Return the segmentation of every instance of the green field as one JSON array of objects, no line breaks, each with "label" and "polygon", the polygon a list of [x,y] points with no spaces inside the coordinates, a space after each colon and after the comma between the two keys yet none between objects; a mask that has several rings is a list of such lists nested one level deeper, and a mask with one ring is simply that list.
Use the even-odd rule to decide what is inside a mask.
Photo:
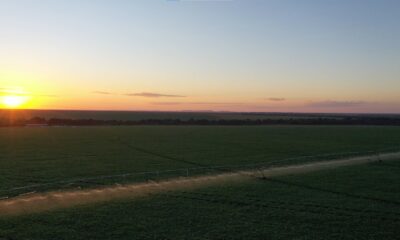
[{"label": "green field", "polygon": [[[301,175],[285,176],[264,180],[254,178],[240,182],[227,182],[197,189],[172,191],[129,200],[121,200],[41,213],[10,217],[0,216],[0,239],[209,239],[395,239],[399,235],[400,213],[400,161],[395,161],[340,168]],[[190,175],[215,174],[228,169],[246,169],[250,163],[265,167],[270,163],[290,165],[302,162],[327,160],[376,152],[395,151],[400,149],[400,127],[336,126],[256,126],[252,127],[150,126],[131,127],[55,127],[33,128],[0,128],[0,196],[12,197],[25,192],[58,189],[73,189],[77,187],[96,187],[110,184],[162,179],[184,176],[186,169],[190,169]],[[153,175],[134,175],[127,177],[98,178],[104,176],[138,172],[151,171]],[[203,169],[223,165],[224,169],[215,169],[208,173]],[[14,190],[9,189],[29,185],[33,187]],[[169,169],[183,169],[178,171],[164,172]],[[85,179],[67,182],[76,178]],[[161,175],[153,176],[156,171]]]},{"label": "green field", "polygon": [[180,191],[157,194],[144,198],[99,204],[52,212],[9,218],[0,218],[0,235],[6,239],[179,239],[387,239],[397,239],[400,233],[399,225],[400,221],[400,161],[387,163],[373,163],[360,166],[345,167],[303,175],[286,176],[267,180],[254,179],[238,183],[228,183],[187,191]]},{"label": "green field", "polygon": [[[17,187],[86,178],[149,171],[153,172],[174,169],[199,168],[217,166],[240,166],[249,164],[281,161],[287,158],[325,154],[333,154],[332,158],[342,157],[342,153],[354,152],[381,151],[400,148],[400,127],[375,127],[273,126],[238,127],[164,126],[140,126],[136,127],[62,127],[40,128],[0,128],[0,196],[16,194],[7,190]],[[149,176],[139,174],[124,178],[100,179],[78,182],[79,186],[143,180],[154,178],[154,174]],[[47,186],[43,189],[21,189],[17,193],[54,188],[69,187],[68,183],[54,186]],[[329,157],[314,157],[284,162],[288,164],[301,161],[325,160]],[[160,173],[172,177],[184,174],[185,170]],[[189,174],[202,174],[201,171],[193,170]]]}]

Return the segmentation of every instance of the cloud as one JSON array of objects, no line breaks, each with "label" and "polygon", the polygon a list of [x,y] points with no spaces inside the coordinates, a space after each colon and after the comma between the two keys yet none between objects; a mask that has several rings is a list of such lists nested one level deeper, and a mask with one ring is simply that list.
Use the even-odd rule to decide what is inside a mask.
[{"label": "cloud", "polygon": [[4,88],[0,88],[0,96],[10,95],[19,96],[25,96],[29,95],[29,94],[21,90],[14,88],[6,88],[2,87]]},{"label": "cloud", "polygon": [[34,95],[34,96],[43,97],[55,98],[59,96],[51,94],[50,94],[42,94],[38,95]]},{"label": "cloud", "polygon": [[122,94],[105,91],[94,91],[91,93],[95,94],[104,95],[118,95],[135,97],[139,97],[154,98],[168,97],[171,98],[182,98],[187,96],[177,95],[165,94],[148,92],[130,93]]},{"label": "cloud", "polygon": [[272,98],[267,98],[266,100],[278,102],[287,100],[284,98],[270,97]]},{"label": "cloud", "polygon": [[111,95],[114,93],[102,91],[95,91],[92,93],[96,94],[107,95]]},{"label": "cloud", "polygon": [[307,104],[307,106],[312,107],[323,107],[327,108],[344,107],[349,107],[360,106],[368,104],[367,102],[361,101],[333,101],[329,100],[327,101],[311,102]]},{"label": "cloud", "polygon": [[136,96],[150,98],[158,98],[162,97],[175,98],[183,98],[187,96],[177,95],[164,94],[156,93],[146,92],[142,92],[140,93],[128,93],[123,95],[128,96]]},{"label": "cloud", "polygon": [[150,104],[159,105],[179,105],[183,103],[181,102],[153,102]]},{"label": "cloud", "polygon": [[192,102],[189,104],[204,105],[241,105],[244,103],[232,102]]},{"label": "cloud", "polygon": [[2,87],[1,89],[0,87],[0,96],[5,96],[10,95],[24,97],[46,97],[53,98],[58,97],[57,95],[53,94],[35,94],[28,92],[22,90],[17,88],[6,88]]},{"label": "cloud", "polygon": [[229,105],[243,105],[243,103],[231,102],[152,102],[152,104],[159,105],[179,105],[183,104],[190,105],[220,105],[224,106]]}]

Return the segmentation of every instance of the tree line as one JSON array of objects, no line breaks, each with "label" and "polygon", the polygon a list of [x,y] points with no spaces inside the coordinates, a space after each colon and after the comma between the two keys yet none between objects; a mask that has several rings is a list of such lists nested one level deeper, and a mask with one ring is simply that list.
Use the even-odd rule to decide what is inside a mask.
[{"label": "tree line", "polygon": [[27,120],[23,119],[12,120],[8,119],[0,119],[0,127],[21,126],[122,126],[145,125],[199,125],[203,126],[212,125],[224,125],[228,126],[255,125],[363,125],[400,126],[400,118],[394,118],[382,116],[350,116],[352,117],[334,118],[315,117],[313,118],[293,118],[271,119],[189,119],[185,120],[181,119],[154,119],[132,120],[107,120],[85,119],[70,119],[52,118],[48,119],[39,117],[35,117]]}]

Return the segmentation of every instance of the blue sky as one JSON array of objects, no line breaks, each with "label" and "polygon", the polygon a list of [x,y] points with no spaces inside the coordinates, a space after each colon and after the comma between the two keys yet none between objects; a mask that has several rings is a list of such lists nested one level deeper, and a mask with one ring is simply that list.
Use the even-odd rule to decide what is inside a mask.
[{"label": "blue sky", "polygon": [[[39,99],[31,106],[37,108],[156,110],[205,109],[244,111],[291,111],[400,112],[400,69],[400,1],[356,0],[318,0],[176,1],[148,0],[139,1],[117,0],[57,0],[1,0],[0,8],[0,88],[20,87],[29,92],[58,96],[51,99]],[[167,95],[185,96],[178,99]],[[111,94],[96,94],[104,91]]]}]

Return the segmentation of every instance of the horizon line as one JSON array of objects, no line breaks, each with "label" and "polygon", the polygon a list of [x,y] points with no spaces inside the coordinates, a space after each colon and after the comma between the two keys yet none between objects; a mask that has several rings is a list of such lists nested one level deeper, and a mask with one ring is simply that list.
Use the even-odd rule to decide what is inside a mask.
[{"label": "horizon line", "polygon": [[14,109],[0,108],[0,111],[69,111],[74,112],[72,111],[79,112],[133,112],[131,113],[140,112],[145,112],[152,113],[150,112],[159,113],[236,113],[241,114],[239,113],[268,114],[314,114],[312,115],[319,114],[326,115],[330,114],[345,115],[400,115],[400,112],[341,112],[295,112],[297,111],[289,112],[284,111],[280,112],[279,111],[275,112],[271,111],[272,112],[266,111],[240,111],[218,110],[189,110],[191,109],[185,110],[121,110],[99,109]]}]

